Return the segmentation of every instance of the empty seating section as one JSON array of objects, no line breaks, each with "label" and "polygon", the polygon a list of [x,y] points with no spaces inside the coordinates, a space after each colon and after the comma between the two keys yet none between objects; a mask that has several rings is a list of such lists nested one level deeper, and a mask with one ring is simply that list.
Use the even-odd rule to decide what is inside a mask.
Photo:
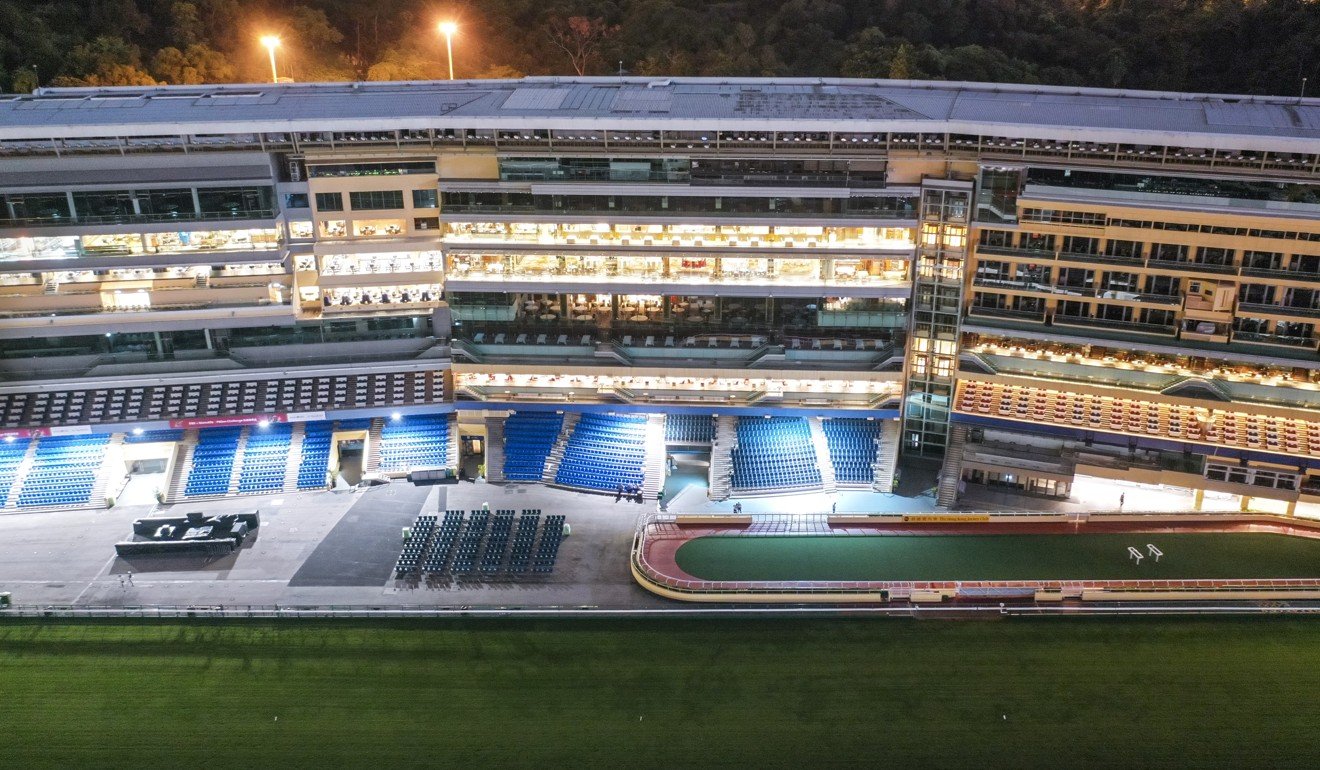
[{"label": "empty seating section", "polygon": [[485,548],[480,560],[480,572],[489,574],[501,571],[505,554],[511,534],[514,514],[513,510],[497,510],[492,518],[490,531],[487,537]]},{"label": "empty seating section", "polygon": [[161,429],[159,430],[150,430],[139,433],[135,433],[131,432],[125,435],[125,443],[144,443],[167,442],[176,442],[182,440],[184,431],[179,429]]},{"label": "empty seating section", "polygon": [[19,506],[81,505],[88,502],[110,438],[109,434],[76,436],[52,436],[39,439],[31,468],[23,479],[17,502]]},{"label": "empty seating section", "polygon": [[262,427],[252,428],[244,448],[237,492],[242,493],[264,492],[282,490],[284,486],[285,476],[291,445],[292,426],[287,423],[275,423]]},{"label": "empty seating section", "polygon": [[297,489],[303,490],[324,488],[327,484],[329,458],[334,426],[331,421],[318,421],[305,424],[296,484]]},{"label": "empty seating section", "polygon": [[954,409],[960,413],[1094,431],[1158,437],[1183,442],[1199,442],[1254,450],[1320,457],[1320,422],[1263,414],[1244,413],[1222,409],[1084,393],[1077,393],[1027,386],[967,380],[959,384]]},{"label": "empty seating section", "polygon": [[236,452],[242,429],[237,427],[209,428],[200,430],[197,444],[193,454],[192,466],[184,491],[185,496],[223,495],[228,492]]},{"label": "empty seating section", "polygon": [[435,515],[423,514],[417,517],[402,548],[400,556],[396,564],[395,573],[397,577],[402,577],[417,570],[421,564],[430,541],[431,534],[435,527],[437,518]]},{"label": "empty seating section", "polygon": [[445,513],[422,566],[423,570],[427,572],[440,572],[445,570],[454,547],[464,520],[463,511],[450,510]]},{"label": "empty seating section", "polygon": [[517,574],[525,573],[528,569],[533,547],[541,517],[541,513],[539,509],[533,510],[523,510],[517,521],[517,527],[513,539],[513,543],[510,553],[508,571]]},{"label": "empty seating section", "polygon": [[144,386],[97,389],[0,394],[0,428],[47,424],[85,424],[158,420],[181,417],[347,409],[436,403],[443,400],[443,375],[432,370],[349,375]]},{"label": "empty seating section", "polygon": [[380,460],[379,468],[383,472],[405,472],[415,468],[439,468],[448,466],[448,449],[449,423],[447,415],[413,415],[387,421],[381,433]]},{"label": "empty seating section", "polygon": [[715,430],[715,418],[709,415],[671,414],[666,417],[666,443],[691,443],[708,444],[713,441]]},{"label": "empty seating section", "polygon": [[513,412],[506,420],[504,428],[504,474],[506,479],[512,481],[541,481],[546,460],[562,428],[563,415],[550,412]]},{"label": "empty seating section", "polygon": [[460,510],[447,510],[442,519],[425,514],[418,517],[404,545],[395,568],[395,578],[406,578],[422,572],[434,575],[468,576],[474,573],[487,576],[498,575],[547,574],[553,571],[562,541],[565,516],[561,515],[542,516],[540,509],[524,509],[520,513],[508,508],[494,511],[477,510],[466,514]]},{"label": "empty seating section", "polygon": [[737,490],[820,486],[822,481],[809,426],[804,417],[739,417],[736,426],[736,444],[732,452],[732,487]]},{"label": "empty seating section", "polygon": [[557,514],[547,515],[545,525],[531,561],[531,570],[535,573],[547,573],[552,572],[562,540],[565,516]]},{"label": "empty seating section", "polygon": [[868,484],[874,483],[874,469],[877,453],[877,442],[881,435],[882,424],[878,421],[854,418],[825,419],[822,424],[837,482]]},{"label": "empty seating section", "polygon": [[644,476],[646,417],[593,414],[582,414],[566,444],[555,478],[555,484],[601,491],[615,492],[620,486],[625,488],[640,487]]},{"label": "empty seating section", "polygon": [[456,574],[472,573],[490,516],[489,511],[472,511],[467,527],[461,535],[453,561],[452,572]]},{"label": "empty seating section", "polygon": [[11,489],[15,483],[18,470],[29,448],[31,442],[30,438],[8,438],[0,443],[0,506],[2,506],[9,496]]}]

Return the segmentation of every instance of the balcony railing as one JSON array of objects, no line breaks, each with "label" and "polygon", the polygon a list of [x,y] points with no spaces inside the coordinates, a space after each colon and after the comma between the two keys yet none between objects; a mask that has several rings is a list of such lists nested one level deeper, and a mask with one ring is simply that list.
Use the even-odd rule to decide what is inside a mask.
[{"label": "balcony railing", "polygon": [[1320,318],[1320,308],[1307,308],[1261,303],[1253,303],[1241,302],[1237,305],[1239,310],[1247,313],[1277,315],[1284,315],[1311,318]]},{"label": "balcony railing", "polygon": [[1147,264],[1147,267],[1172,269],[1223,274],[1234,274],[1238,272],[1238,267],[1231,264],[1219,264],[1151,258]]},{"label": "balcony railing", "polygon": [[1042,261],[1052,261],[1055,255],[1052,250],[1035,249],[999,246],[982,244],[977,246],[977,252],[981,255],[992,255],[1030,258]]},{"label": "balcony railing", "polygon": [[969,314],[975,316],[995,317],[1037,322],[1044,322],[1044,310],[1036,311],[978,306],[972,305],[969,310]]},{"label": "balcony railing", "polygon": [[1240,271],[1241,276],[1252,277],[1276,278],[1307,281],[1320,281],[1320,272],[1250,267],[1243,267]]},{"label": "balcony railing", "polygon": [[1094,263],[1139,266],[1143,264],[1143,258],[1139,257],[1071,252],[1060,252],[1057,257],[1057,261],[1066,261],[1090,264]]},{"label": "balcony railing", "polygon": [[1111,329],[1146,334],[1173,336],[1176,331],[1175,327],[1168,325],[1153,324],[1085,316],[1067,316],[1055,314],[1053,322],[1057,325],[1092,327]]},{"label": "balcony railing", "polygon": [[36,217],[0,219],[0,227],[55,227],[75,225],[135,224],[202,221],[244,220],[255,219],[271,219],[277,213],[272,209],[214,212],[179,212],[151,214],[81,215],[74,217]]},{"label": "balcony railing", "polygon": [[553,208],[514,204],[501,205],[445,203],[440,210],[443,215],[493,214],[497,215],[532,214],[571,216],[608,215],[619,217],[761,217],[815,219],[916,220],[917,212],[910,209],[865,209],[838,211],[749,210],[729,209],[681,210],[654,208],[641,209],[600,207],[566,208]]},{"label": "balcony railing", "polygon": [[1316,347],[1318,339],[1314,336],[1293,336],[1241,331],[1234,331],[1232,337],[1233,342],[1244,342],[1295,347]]}]

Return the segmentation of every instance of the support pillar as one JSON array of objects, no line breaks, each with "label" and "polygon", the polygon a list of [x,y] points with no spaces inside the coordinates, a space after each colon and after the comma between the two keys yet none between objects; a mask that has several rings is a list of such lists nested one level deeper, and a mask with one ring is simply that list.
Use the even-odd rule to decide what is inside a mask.
[{"label": "support pillar", "polygon": [[1248,512],[1250,509],[1251,496],[1243,495],[1240,498],[1240,512]]},{"label": "support pillar", "polygon": [[1204,501],[1205,491],[1199,488],[1194,491],[1193,510],[1197,512],[1202,511]]},{"label": "support pillar", "polygon": [[1287,504],[1286,511],[1286,515],[1291,518],[1296,516],[1296,512],[1297,500],[1290,500]]}]

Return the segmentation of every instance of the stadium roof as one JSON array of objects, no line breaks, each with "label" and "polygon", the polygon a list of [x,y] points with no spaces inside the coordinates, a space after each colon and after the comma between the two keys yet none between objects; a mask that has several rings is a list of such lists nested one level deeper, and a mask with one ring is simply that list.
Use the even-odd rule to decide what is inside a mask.
[{"label": "stadium roof", "polygon": [[1316,152],[1320,144],[1320,99],[1173,93],[975,83],[831,79],[609,78],[604,77],[412,82],[245,84],[231,85],[40,89],[36,94],[0,96],[0,139],[28,139],[295,131],[348,131],[404,128],[649,129],[942,132],[1213,148]]}]

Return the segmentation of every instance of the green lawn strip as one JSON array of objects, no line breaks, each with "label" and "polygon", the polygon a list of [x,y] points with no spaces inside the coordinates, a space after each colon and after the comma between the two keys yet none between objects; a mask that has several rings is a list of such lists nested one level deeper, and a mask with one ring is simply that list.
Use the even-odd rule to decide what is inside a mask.
[{"label": "green lawn strip", "polygon": [[107,766],[399,765],[468,763],[555,766],[567,764],[815,766],[831,762],[1004,766],[1077,764],[1300,765],[1314,756],[1314,694],[1320,686],[1320,624],[1289,620],[1053,620],[990,622],[816,621],[587,621],[469,624],[204,623],[196,624],[0,622],[0,765],[29,767],[83,763]]},{"label": "green lawn strip", "polygon": [[[832,536],[711,536],[698,538],[681,546],[674,557],[681,570],[700,579],[728,581],[747,580],[982,580],[1320,578],[1320,540],[1265,533],[1133,533],[1127,534],[1032,535]],[[1149,556],[1136,565],[1128,556],[1129,545],[1147,554],[1147,544],[1155,544],[1164,554],[1158,562]]]}]

